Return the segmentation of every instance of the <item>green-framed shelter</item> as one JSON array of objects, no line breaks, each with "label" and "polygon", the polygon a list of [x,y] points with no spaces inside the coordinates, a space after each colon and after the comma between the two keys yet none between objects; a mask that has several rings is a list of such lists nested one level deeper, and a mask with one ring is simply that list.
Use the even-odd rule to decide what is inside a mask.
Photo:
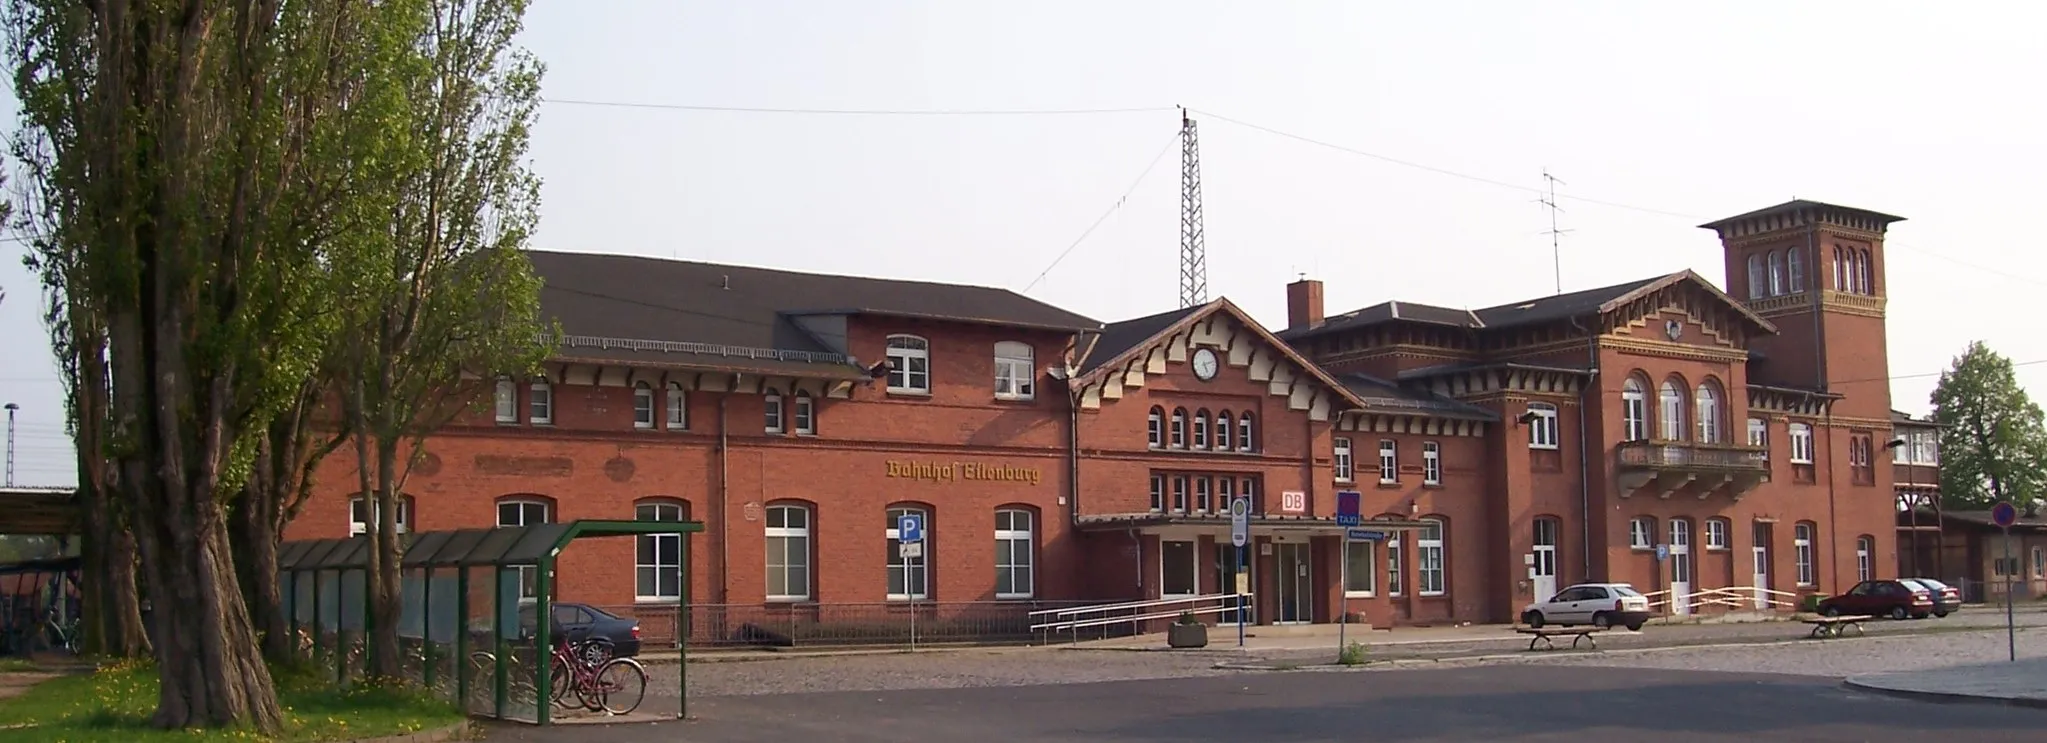
[{"label": "green-framed shelter", "polygon": [[[470,674],[463,672],[462,662],[471,656],[471,572],[489,570],[492,591],[491,634],[494,657],[492,717],[507,719],[508,688],[507,637],[507,615],[516,613],[518,598],[508,602],[502,585],[522,567],[535,568],[534,657],[540,665],[535,674],[535,723],[546,726],[552,722],[552,642],[550,621],[556,562],[562,550],[578,539],[651,535],[679,535],[681,542],[682,627],[687,627],[689,541],[692,534],[704,531],[704,523],[692,521],[582,520],[529,526],[464,529],[404,535],[400,570],[424,574],[421,611],[425,656],[422,682],[434,689],[436,662],[433,638],[433,587],[437,571],[455,572],[454,676],[458,703],[468,707]],[[300,579],[311,573],[313,651],[320,651],[322,606],[320,573],[367,573],[372,540],[363,535],[349,538],[294,541],[282,544],[278,558],[279,578],[293,634],[301,634]],[[687,717],[687,629],[678,634],[676,646],[680,682],[677,720]],[[371,620],[364,590],[362,612],[366,634]],[[347,677],[346,653],[336,667],[337,677]],[[336,628],[347,623],[337,596]],[[345,582],[336,581],[337,588],[345,594]]]}]

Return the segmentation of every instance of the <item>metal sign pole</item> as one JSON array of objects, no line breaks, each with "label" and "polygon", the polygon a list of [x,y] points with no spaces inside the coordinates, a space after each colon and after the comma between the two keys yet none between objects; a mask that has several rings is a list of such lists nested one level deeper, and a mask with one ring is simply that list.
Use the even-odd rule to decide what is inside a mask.
[{"label": "metal sign pole", "polygon": [[1247,547],[1238,544],[1235,549],[1235,571],[1232,576],[1235,599],[1237,627],[1237,643],[1240,650],[1245,646],[1246,632],[1245,626],[1249,620],[1244,608],[1245,598],[1241,588],[1245,567],[1245,555]]},{"label": "metal sign pole", "polygon": [[[917,643],[917,603],[918,593],[913,591],[909,596],[910,618],[909,616],[910,648],[914,653]],[[911,558],[909,568],[920,579],[919,583],[926,583],[924,574],[916,571],[922,562],[921,556]]]},{"label": "metal sign pole", "polygon": [[1339,625],[1338,657],[1340,662],[1347,645],[1346,640],[1348,599],[1347,601],[1349,549],[1351,542],[1347,529],[1342,541],[1343,550],[1340,556],[1340,577],[1338,611],[1336,619]]},{"label": "metal sign pole", "polygon": [[2009,526],[2005,526],[2003,530],[2004,534],[2004,560],[2007,570],[2006,579],[2005,602],[2007,626],[2008,648],[2008,659],[2012,662],[2016,662],[2015,641],[2015,628],[2013,616],[2013,595],[2015,587],[2011,577],[2013,573],[2018,572],[2018,566],[2013,564],[2012,551]]}]

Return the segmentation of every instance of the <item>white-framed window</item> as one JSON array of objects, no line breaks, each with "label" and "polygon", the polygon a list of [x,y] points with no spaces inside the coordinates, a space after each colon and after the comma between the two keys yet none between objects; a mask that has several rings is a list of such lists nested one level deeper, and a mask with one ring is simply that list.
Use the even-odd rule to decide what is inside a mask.
[{"label": "white-framed window", "polygon": [[[374,504],[362,497],[351,498],[351,513],[350,536],[367,534],[371,523]],[[411,527],[411,497],[400,495],[397,499],[397,509],[394,517],[396,534],[408,534]]]},{"label": "white-framed window", "polygon": [[1442,485],[1442,470],[1440,444],[1434,441],[1426,441],[1422,443],[1423,475],[1425,485]]},{"label": "white-framed window", "polygon": [[1155,474],[1150,477],[1150,510],[1154,512],[1164,512],[1166,504],[1165,476]]},{"label": "white-framed window", "polygon": [[1659,386],[1659,436],[1665,441],[1679,441],[1685,439],[1686,429],[1684,415],[1684,394],[1682,388],[1673,380],[1666,380]]},{"label": "white-framed window", "polygon": [[552,386],[546,379],[540,379],[532,382],[529,387],[529,423],[536,425],[548,425],[552,423]]},{"label": "white-framed window", "polygon": [[1152,449],[1158,449],[1163,447],[1165,430],[1164,413],[1162,407],[1154,406],[1149,410],[1147,426],[1147,439],[1148,447]]},{"label": "white-framed window", "polygon": [[516,382],[509,378],[501,378],[494,383],[494,409],[496,422],[500,424],[516,424],[518,420],[518,395]]},{"label": "white-framed window", "polygon": [[[680,601],[682,596],[682,534],[643,534],[636,537],[636,600],[640,602],[667,602]],[[635,506],[635,518],[639,521],[664,522],[680,522],[686,520],[686,508],[682,503],[666,501],[644,501]]]},{"label": "white-framed window", "polygon": [[816,435],[816,417],[815,400],[808,392],[799,390],[795,393],[792,420],[795,433],[799,435]]},{"label": "white-framed window", "polygon": [[1246,499],[1251,513],[1259,513],[1261,509],[1257,496],[1257,480],[1247,477],[1241,479],[1238,495]]},{"label": "white-framed window", "polygon": [[1187,411],[1183,408],[1175,408],[1171,413],[1170,444],[1171,448],[1178,449],[1186,449],[1187,435]]},{"label": "white-framed window", "polygon": [[689,426],[688,413],[688,398],[686,390],[671,382],[669,387],[665,391],[666,405],[665,426],[670,431],[687,430]]},{"label": "white-framed window", "polygon": [[1398,471],[1396,443],[1392,440],[1380,440],[1378,455],[1379,472],[1379,480],[1381,484],[1389,484],[1396,483],[1398,478]]},{"label": "white-framed window", "polygon": [[1802,258],[1802,253],[1797,247],[1786,250],[1789,291],[1794,294],[1801,293],[1805,290],[1805,279],[1804,262]]},{"label": "white-framed window", "polygon": [[1531,418],[1528,424],[1529,432],[1528,446],[1532,449],[1558,449],[1560,440],[1558,408],[1550,403],[1528,403],[1527,410]]},{"label": "white-framed window", "polygon": [[633,424],[636,429],[652,429],[655,425],[655,398],[653,389],[644,382],[636,383],[633,392]]},{"label": "white-framed window", "polygon": [[1776,251],[1770,251],[1768,255],[1769,271],[1769,289],[1772,296],[1784,294],[1784,276],[1782,254]]},{"label": "white-framed window", "polygon": [[764,433],[779,434],[784,432],[786,424],[784,418],[783,399],[779,391],[772,387],[764,390],[763,397],[763,417]]},{"label": "white-framed window", "polygon": [[1440,596],[1446,592],[1446,572],[1444,563],[1446,534],[1445,521],[1435,517],[1425,517],[1420,520],[1426,525],[1417,531],[1417,593],[1422,596]]},{"label": "white-framed window", "polygon": [[1808,522],[1800,522],[1794,526],[1794,545],[1797,586],[1816,586],[1815,559],[1815,530],[1814,525]]},{"label": "white-framed window", "polygon": [[1759,299],[1768,297],[1764,258],[1760,252],[1749,256],[1747,262],[1747,273],[1750,299]]},{"label": "white-framed window", "polygon": [[1790,441],[1790,448],[1789,461],[1795,464],[1813,464],[1813,438],[1811,425],[1804,423],[1793,423],[1789,425]]},{"label": "white-framed window", "polygon": [[1195,509],[1200,512],[1209,512],[1213,510],[1212,489],[1214,480],[1206,475],[1193,478],[1195,497]]},{"label": "white-framed window", "polygon": [[1704,444],[1716,444],[1721,442],[1722,432],[1719,396],[1716,383],[1710,381],[1699,384],[1694,394],[1698,442]]},{"label": "white-framed window", "polygon": [[1237,446],[1239,452],[1252,452],[1256,447],[1254,433],[1254,416],[1249,410],[1239,413],[1238,424]]},{"label": "white-framed window", "polygon": [[1654,549],[1653,536],[1655,532],[1655,520],[1650,517],[1638,517],[1630,520],[1630,530],[1629,541],[1631,549],[1641,550]]},{"label": "white-framed window", "polygon": [[1389,596],[1398,597],[1402,595],[1404,587],[1402,555],[1403,543],[1401,536],[1404,532],[1398,531],[1390,531],[1385,541],[1386,549],[1386,589]]},{"label": "white-framed window", "polygon": [[1705,521],[1704,545],[1707,550],[1724,550],[1729,548],[1729,538],[1730,522],[1723,518],[1710,518]]},{"label": "white-framed window", "polygon": [[1234,488],[1235,478],[1226,476],[1216,478],[1216,493],[1218,510],[1227,512],[1234,497]]},{"label": "white-framed window", "polygon": [[[553,520],[552,504],[545,501],[514,498],[499,501],[497,523],[498,527],[515,527],[532,526],[549,523]],[[519,582],[519,598],[522,602],[537,599],[537,567],[532,565],[514,566]]]},{"label": "white-framed window", "polygon": [[887,389],[890,393],[931,394],[929,343],[925,338],[912,335],[890,335],[886,342],[886,358],[890,367]]},{"label": "white-framed window", "polygon": [[[927,510],[913,506],[895,506],[887,509],[886,537],[888,586],[887,595],[888,600],[922,600],[928,598],[928,567],[934,557],[932,539],[933,534],[932,523]],[[923,526],[923,556],[914,558],[906,558],[901,555],[898,527],[899,519],[906,515],[917,515]]]},{"label": "white-framed window", "polygon": [[1630,376],[1625,380],[1622,392],[1622,406],[1624,422],[1623,440],[1629,442],[1649,439],[1646,404],[1646,390],[1642,382],[1638,377]]},{"label": "white-framed window", "polygon": [[1230,451],[1233,447],[1233,419],[1229,411],[1221,411],[1216,416],[1214,426],[1214,449],[1218,451]]},{"label": "white-framed window", "polygon": [[1184,513],[1188,510],[1189,502],[1189,478],[1183,474],[1172,477],[1172,508],[1174,512]]},{"label": "white-framed window", "polygon": [[1334,479],[1338,482],[1350,482],[1354,479],[1351,439],[1338,437],[1333,440],[1332,468]]},{"label": "white-framed window", "polygon": [[1034,349],[1025,343],[1009,341],[995,343],[995,395],[998,399],[1015,400],[1028,400],[1034,397],[1036,370],[1034,363]]},{"label": "white-framed window", "polygon": [[1747,440],[1748,446],[1762,449],[1767,455],[1769,429],[1766,419],[1752,417],[1747,419]]},{"label": "white-framed window", "polygon": [[1862,536],[1857,538],[1856,557],[1859,581],[1873,580],[1873,555],[1875,550],[1873,537],[1867,536]]},{"label": "white-framed window", "polygon": [[1196,411],[1193,415],[1192,422],[1192,448],[1198,450],[1209,450],[1209,431],[1210,415],[1208,410],[1204,408]]},{"label": "white-framed window", "polygon": [[1674,583],[1684,583],[1689,584],[1692,580],[1692,564],[1690,552],[1691,534],[1691,523],[1682,517],[1669,520],[1669,539],[1668,546],[1670,569],[1670,580]]},{"label": "white-framed window", "polygon": [[1374,596],[1378,570],[1376,558],[1377,545],[1369,541],[1346,541],[1345,548],[1346,569],[1344,590],[1347,598],[1368,598]]},{"label": "white-framed window", "polygon": [[765,558],[767,577],[765,597],[767,601],[794,602],[809,600],[811,594],[811,511],[807,506],[796,504],[772,504],[765,511]]},{"label": "white-framed window", "polygon": [[995,512],[996,564],[996,599],[1026,599],[1034,596],[1034,568],[1035,544],[1033,535],[1034,513],[1023,509],[1005,508]]}]

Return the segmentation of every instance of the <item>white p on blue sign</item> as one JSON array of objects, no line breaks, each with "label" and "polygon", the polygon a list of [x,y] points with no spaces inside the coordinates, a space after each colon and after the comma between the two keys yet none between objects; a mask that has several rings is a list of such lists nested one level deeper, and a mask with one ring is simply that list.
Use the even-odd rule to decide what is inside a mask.
[{"label": "white p on blue sign", "polygon": [[904,543],[920,542],[922,537],[922,523],[921,516],[916,514],[905,514],[898,517],[898,541]]}]

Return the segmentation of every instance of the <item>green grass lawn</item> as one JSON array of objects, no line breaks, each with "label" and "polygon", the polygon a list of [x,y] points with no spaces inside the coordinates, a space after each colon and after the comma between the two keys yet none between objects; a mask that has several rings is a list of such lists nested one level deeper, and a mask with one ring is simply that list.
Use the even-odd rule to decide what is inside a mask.
[{"label": "green grass lawn", "polygon": [[237,730],[165,732],[152,729],[147,725],[157,703],[158,683],[153,666],[135,664],[104,668],[96,673],[60,677],[38,684],[20,696],[0,701],[0,739],[14,743],[125,743],[129,741],[340,741],[401,734],[444,727],[465,719],[454,705],[415,692],[385,689],[337,690],[328,679],[287,669],[273,669],[289,726],[281,738],[268,738]]}]

